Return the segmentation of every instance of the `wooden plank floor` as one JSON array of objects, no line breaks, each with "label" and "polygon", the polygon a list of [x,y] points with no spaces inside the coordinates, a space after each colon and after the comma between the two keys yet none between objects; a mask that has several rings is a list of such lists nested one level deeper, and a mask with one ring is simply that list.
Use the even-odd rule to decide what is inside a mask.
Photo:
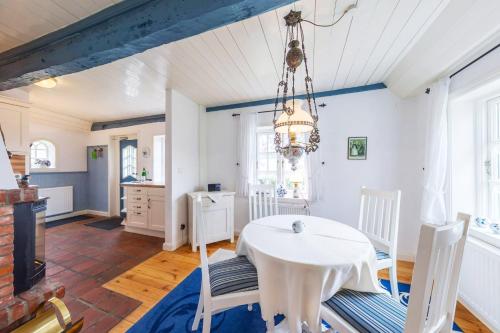
[{"label": "wooden plank floor", "polygon": [[[199,265],[199,254],[191,252],[189,246],[184,246],[174,252],[162,252],[157,254],[103,285],[104,287],[142,302],[143,304],[113,328],[110,332],[124,332],[136,322],[160,300],[173,289]],[[492,332],[459,303],[456,312],[456,323],[466,332]],[[413,263],[400,261],[398,265],[398,281],[406,283],[411,283]],[[208,246],[209,255],[221,248],[234,250],[235,245],[227,242],[220,242]],[[379,275],[382,278],[388,279],[388,273],[382,270]]]}]

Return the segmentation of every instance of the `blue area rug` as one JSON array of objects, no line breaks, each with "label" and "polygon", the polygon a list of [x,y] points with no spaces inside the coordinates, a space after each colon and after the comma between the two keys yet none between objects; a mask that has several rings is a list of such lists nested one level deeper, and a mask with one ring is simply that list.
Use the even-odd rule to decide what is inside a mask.
[{"label": "blue area rug", "polygon": [[[198,268],[183,281],[135,324],[126,332],[130,333],[190,333],[198,302],[201,282],[201,270]],[[212,317],[211,331],[219,333],[266,333],[266,327],[265,323],[261,318],[260,309],[258,304],[254,304],[252,311],[248,311],[247,306],[240,306],[218,314]],[[408,298],[410,287],[408,284],[399,283],[400,299],[404,305],[408,305]],[[381,286],[390,291],[390,285],[388,280],[381,280]],[[276,324],[278,324],[284,317],[276,317]],[[202,322],[200,322],[198,332],[201,332]],[[455,325],[454,330],[462,331]]]}]

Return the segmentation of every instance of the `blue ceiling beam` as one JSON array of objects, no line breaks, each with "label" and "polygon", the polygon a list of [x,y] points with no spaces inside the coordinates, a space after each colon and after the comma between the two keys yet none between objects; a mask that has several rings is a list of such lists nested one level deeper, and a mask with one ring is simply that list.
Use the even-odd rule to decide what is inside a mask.
[{"label": "blue ceiling beam", "polygon": [[[315,97],[317,98],[347,94],[356,93],[387,88],[384,83],[376,83],[374,84],[340,89],[318,92],[315,93]],[[205,112],[211,112],[227,110],[241,108],[257,106],[273,104],[275,103],[275,98],[270,99],[266,99],[254,101],[232,104],[217,106],[207,107]],[[297,95],[296,98],[301,99],[305,99],[307,95],[303,94],[301,95]]]},{"label": "blue ceiling beam", "polygon": [[160,122],[165,122],[166,117],[164,113],[162,114],[153,115],[134,118],[125,119],[99,122],[94,122],[91,127],[91,131],[107,130],[108,129],[126,127],[138,125],[145,124]]},{"label": "blue ceiling beam", "polygon": [[251,17],[293,2],[295,0],[126,0],[101,11],[76,23],[0,54],[0,91],[28,85],[46,78],[66,75],[112,62],[161,45],[199,34],[206,31]]}]

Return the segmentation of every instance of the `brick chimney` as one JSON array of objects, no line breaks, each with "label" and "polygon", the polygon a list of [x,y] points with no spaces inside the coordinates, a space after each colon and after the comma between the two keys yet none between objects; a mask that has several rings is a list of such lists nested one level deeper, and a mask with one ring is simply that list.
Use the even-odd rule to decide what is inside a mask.
[{"label": "brick chimney", "polygon": [[[13,220],[13,204],[17,202],[21,201],[21,189],[14,189],[10,190],[0,190],[0,308],[5,306],[12,302],[14,298],[13,295],[13,269],[14,267],[13,252],[14,245],[13,244],[14,237]],[[36,189],[26,189],[31,193],[27,196],[37,195],[32,192],[36,193]]]}]

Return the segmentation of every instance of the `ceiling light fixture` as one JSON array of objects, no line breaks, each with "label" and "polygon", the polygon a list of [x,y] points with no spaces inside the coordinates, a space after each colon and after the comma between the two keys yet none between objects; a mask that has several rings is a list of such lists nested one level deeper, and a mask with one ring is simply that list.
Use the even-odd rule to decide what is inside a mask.
[{"label": "ceiling light fixture", "polygon": [[[301,22],[307,22],[319,27],[331,27],[340,21],[356,5],[350,5],[343,13],[339,19],[328,25],[320,25],[301,18],[301,12],[291,10],[289,14],[284,17],[286,24],[286,44],[283,57],[282,76],[277,88],[273,120],[275,135],[274,140],[276,151],[287,159],[291,165],[291,169],[296,171],[298,162],[304,153],[315,152],[319,147],[320,137],[317,124],[319,120],[313,85],[313,80],[309,74],[304,42],[304,34]],[[295,85],[296,80],[295,75],[303,61],[305,68],[305,100],[297,100]],[[291,96],[287,95],[291,87]]]},{"label": "ceiling light fixture", "polygon": [[49,78],[33,83],[36,85],[43,88],[49,88],[47,89],[54,88],[57,84],[57,80],[54,78]]}]

